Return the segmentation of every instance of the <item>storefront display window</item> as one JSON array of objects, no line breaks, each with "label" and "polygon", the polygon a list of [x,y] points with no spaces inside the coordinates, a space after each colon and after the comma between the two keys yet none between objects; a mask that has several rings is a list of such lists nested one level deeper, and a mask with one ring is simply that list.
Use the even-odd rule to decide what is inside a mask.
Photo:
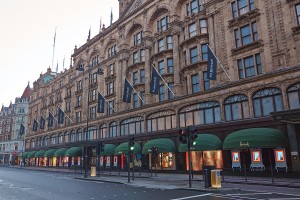
[{"label": "storefront display window", "polygon": [[[221,169],[223,168],[223,164],[222,151],[220,150],[216,150],[214,151],[191,151],[192,169],[194,171],[202,171],[203,166],[213,166],[217,169]],[[188,161],[188,152],[186,152],[186,169],[189,170]]]}]

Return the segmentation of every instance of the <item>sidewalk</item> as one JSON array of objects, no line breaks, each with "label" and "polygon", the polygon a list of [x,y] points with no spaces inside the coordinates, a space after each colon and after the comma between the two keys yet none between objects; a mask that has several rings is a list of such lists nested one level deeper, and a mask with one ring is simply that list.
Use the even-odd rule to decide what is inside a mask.
[{"label": "sidewalk", "polygon": [[[81,173],[81,169],[76,170],[76,174],[74,169],[69,169],[38,167],[25,167],[15,166],[12,168],[17,168],[29,170],[47,171],[60,172],[74,174],[74,179],[84,180],[106,182],[131,185],[131,186],[138,187],[154,188],[163,189],[186,189],[203,191],[208,192],[238,191],[242,190],[253,189],[253,185],[262,186],[279,187],[300,188],[300,183],[286,182],[277,182],[273,183],[269,181],[262,181],[248,180],[247,182],[243,181],[243,177],[232,177],[226,176],[225,181],[222,181],[222,188],[218,189],[209,188],[205,188],[205,183],[204,183],[202,175],[194,175],[192,181],[192,188],[189,187],[189,178],[188,174],[157,173],[157,177],[154,173],[152,174],[144,172],[139,174],[139,172],[135,172],[134,182],[132,181],[132,177],[130,177],[130,182],[128,182],[128,172],[108,171],[101,172],[99,176],[91,177],[89,173],[87,178],[84,178],[83,173]],[[129,175],[132,176],[132,173]]]}]

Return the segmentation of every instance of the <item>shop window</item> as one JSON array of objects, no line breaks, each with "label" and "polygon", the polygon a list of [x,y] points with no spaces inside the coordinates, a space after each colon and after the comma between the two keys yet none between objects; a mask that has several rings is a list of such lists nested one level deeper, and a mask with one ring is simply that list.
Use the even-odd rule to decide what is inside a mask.
[{"label": "shop window", "polygon": [[236,48],[247,45],[258,40],[258,34],[256,24],[256,22],[252,22],[251,24],[248,24],[238,29],[235,29],[234,32]]},{"label": "shop window", "polygon": [[300,107],[300,83],[297,83],[291,86],[287,89],[287,93],[289,105],[289,109],[299,109]]},{"label": "shop window", "polygon": [[255,54],[257,55],[252,55],[244,58],[242,59],[237,60],[237,62],[239,73],[239,78],[242,79],[245,77],[247,78],[248,77],[255,76],[259,74],[262,74],[262,68],[260,54]]},{"label": "shop window", "polygon": [[236,95],[229,97],[225,100],[224,105],[225,103],[225,120],[228,121],[244,119],[249,118],[249,109],[248,98],[244,95]]},{"label": "shop window", "polygon": [[282,97],[281,92],[279,89],[275,88],[268,88],[257,91],[253,96],[253,101],[254,113],[255,117],[269,116],[270,112],[274,112],[283,111],[283,101]]},{"label": "shop window", "polygon": [[244,14],[255,9],[254,2],[254,0],[237,0],[231,3],[233,4],[231,4],[232,10],[232,14],[233,18],[235,18],[239,17],[239,16]]}]

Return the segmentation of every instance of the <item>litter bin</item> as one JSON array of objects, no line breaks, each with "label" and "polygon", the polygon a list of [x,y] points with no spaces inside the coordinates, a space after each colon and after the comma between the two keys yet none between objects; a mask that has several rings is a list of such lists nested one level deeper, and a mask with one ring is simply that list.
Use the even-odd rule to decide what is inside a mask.
[{"label": "litter bin", "polygon": [[219,170],[211,170],[211,187],[214,188],[221,188],[221,171]]},{"label": "litter bin", "polygon": [[211,170],[213,170],[216,168],[213,166],[204,166],[203,170],[204,168],[205,182],[205,188],[211,187]]},{"label": "litter bin", "polygon": [[96,176],[96,167],[91,167],[91,176]]}]

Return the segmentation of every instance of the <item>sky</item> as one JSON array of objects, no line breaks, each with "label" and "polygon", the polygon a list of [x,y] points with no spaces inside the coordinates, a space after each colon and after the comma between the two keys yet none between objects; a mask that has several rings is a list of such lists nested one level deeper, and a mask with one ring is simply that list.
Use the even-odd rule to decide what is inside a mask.
[{"label": "sky", "polygon": [[[110,24],[111,9],[113,13],[113,23],[119,18],[119,4],[118,0],[0,0],[0,104],[8,107],[10,102],[14,103],[16,97],[21,97],[26,86],[30,83],[30,87],[33,87],[32,83],[38,79],[41,73],[45,73],[48,67],[52,67],[52,71],[56,71],[57,62],[59,72],[63,70],[63,62],[64,68],[68,69],[70,65],[70,59],[76,44],[78,48],[86,42],[90,28],[92,38],[99,33],[100,20],[107,28]],[[53,57],[54,36],[55,40],[54,56]]]}]

